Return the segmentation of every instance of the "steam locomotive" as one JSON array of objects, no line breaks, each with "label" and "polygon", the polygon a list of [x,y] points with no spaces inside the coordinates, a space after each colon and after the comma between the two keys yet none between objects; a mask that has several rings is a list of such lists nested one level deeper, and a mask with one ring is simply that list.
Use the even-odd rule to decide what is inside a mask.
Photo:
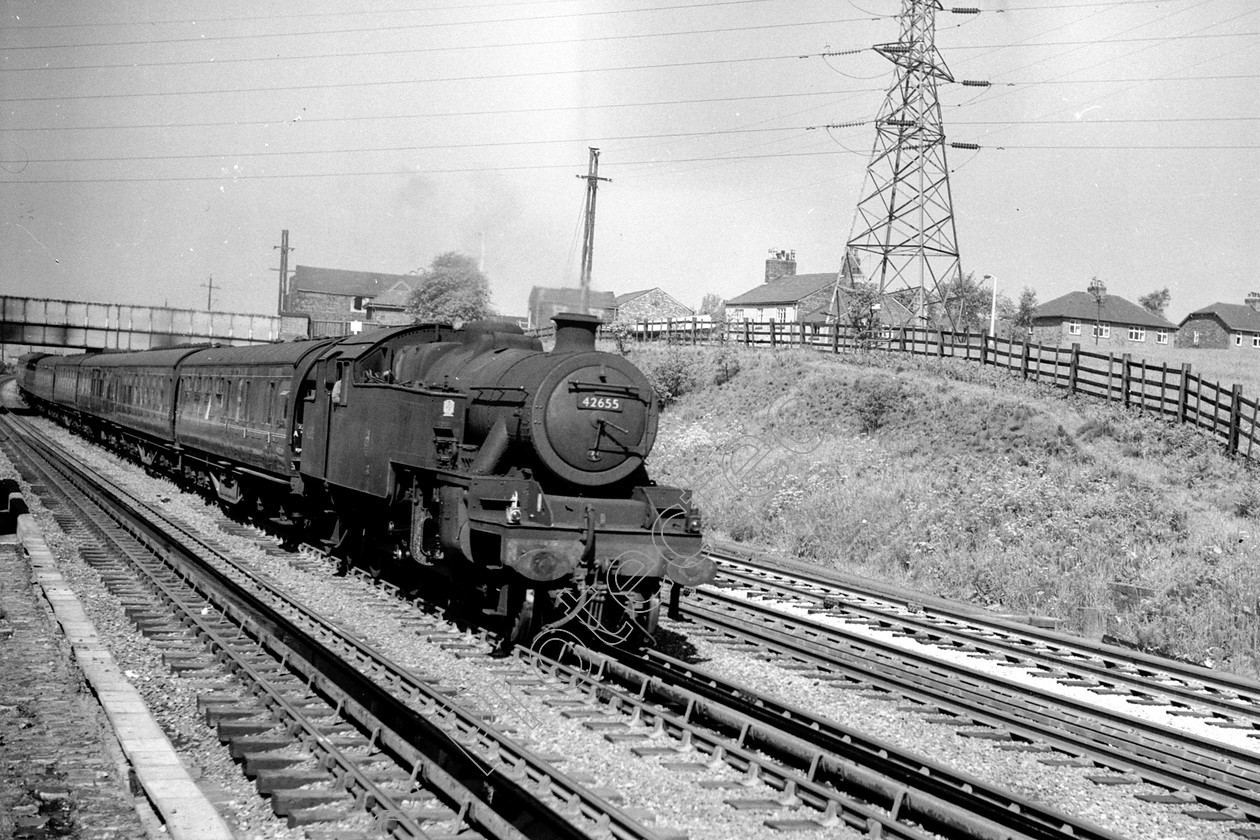
[{"label": "steam locomotive", "polygon": [[18,385],[28,404],[81,434],[213,495],[226,508],[323,546],[329,554],[389,576],[408,589],[451,593],[499,622],[508,641],[525,644],[546,627],[591,631],[612,644],[641,645],[656,629],[664,580],[688,587],[713,579],[713,562],[701,554],[701,518],[685,490],[652,483],[644,464],[656,436],[659,407],[650,382],[629,360],[594,349],[598,318],[568,313],[556,317],[555,346],[549,351],[514,325],[476,321],[459,329],[439,324],[400,327],[334,339],[241,347],[201,346],[63,356],[30,353],[19,360]]}]

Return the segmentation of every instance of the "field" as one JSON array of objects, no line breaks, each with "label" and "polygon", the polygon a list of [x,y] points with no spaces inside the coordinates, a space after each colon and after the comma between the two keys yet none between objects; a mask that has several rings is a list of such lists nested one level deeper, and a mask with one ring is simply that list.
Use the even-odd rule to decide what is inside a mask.
[{"label": "field", "polygon": [[[1135,360],[1145,359],[1149,362],[1165,365],[1179,366],[1183,363],[1191,363],[1194,374],[1218,382],[1222,385],[1240,384],[1248,396],[1260,395],[1260,351],[1249,347],[1233,350],[1203,350],[1154,345],[1139,351],[1131,352],[1131,357]],[[1082,350],[1093,350],[1092,345],[1082,344]]]},{"label": "field", "polygon": [[[1009,612],[1058,617],[1068,632],[1079,631],[1087,608],[1106,615],[1108,635],[1139,648],[1255,676],[1260,627],[1260,472],[1224,456],[1218,442],[1205,434],[965,362],[876,354],[835,357],[804,351],[762,351],[659,346],[632,348],[632,355],[669,402],[650,464],[656,480],[693,486],[713,536],[769,547],[813,562]],[[1196,354],[1191,362],[1209,376],[1208,363]]]}]

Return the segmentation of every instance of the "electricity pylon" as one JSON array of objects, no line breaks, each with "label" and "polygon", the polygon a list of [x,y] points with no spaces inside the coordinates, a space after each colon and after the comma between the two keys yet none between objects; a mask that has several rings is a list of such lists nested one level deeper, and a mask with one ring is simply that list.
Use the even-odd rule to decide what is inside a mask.
[{"label": "electricity pylon", "polygon": [[[937,81],[954,81],[935,45],[935,14],[943,8],[938,0],[901,0],[899,41],[874,48],[895,65],[895,75],[877,119],[876,136],[865,180],[863,197],[858,203],[846,251],[874,255],[862,260],[866,276],[878,285],[880,296],[892,295],[914,312],[919,326],[952,317],[946,298],[949,285],[962,273],[954,221],[941,108],[937,94]],[[845,279],[843,270],[837,278],[836,300]]]}]

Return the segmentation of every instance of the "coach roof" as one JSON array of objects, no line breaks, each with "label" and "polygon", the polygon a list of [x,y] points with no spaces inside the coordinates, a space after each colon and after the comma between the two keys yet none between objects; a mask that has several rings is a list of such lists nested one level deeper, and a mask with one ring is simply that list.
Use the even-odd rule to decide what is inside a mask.
[{"label": "coach roof", "polygon": [[97,354],[84,364],[93,367],[108,368],[127,367],[161,367],[172,368],[185,357],[200,350],[205,350],[210,345],[201,345],[143,351]]},{"label": "coach roof", "polygon": [[189,368],[211,366],[254,366],[295,365],[308,354],[329,345],[333,340],[284,342],[265,345],[234,347],[212,347],[204,349],[188,357],[182,364],[182,368]]}]

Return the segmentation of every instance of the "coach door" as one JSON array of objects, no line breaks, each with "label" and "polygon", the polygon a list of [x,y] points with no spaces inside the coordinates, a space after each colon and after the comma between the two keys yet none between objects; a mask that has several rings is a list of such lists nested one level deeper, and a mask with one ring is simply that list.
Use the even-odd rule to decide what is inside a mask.
[{"label": "coach door", "polygon": [[301,473],[322,479],[327,475],[332,413],[335,398],[342,398],[338,388],[339,372],[347,364],[336,356],[319,360],[305,375],[301,388],[300,399],[297,403],[299,414],[295,419],[295,430],[300,428],[301,462]]}]

